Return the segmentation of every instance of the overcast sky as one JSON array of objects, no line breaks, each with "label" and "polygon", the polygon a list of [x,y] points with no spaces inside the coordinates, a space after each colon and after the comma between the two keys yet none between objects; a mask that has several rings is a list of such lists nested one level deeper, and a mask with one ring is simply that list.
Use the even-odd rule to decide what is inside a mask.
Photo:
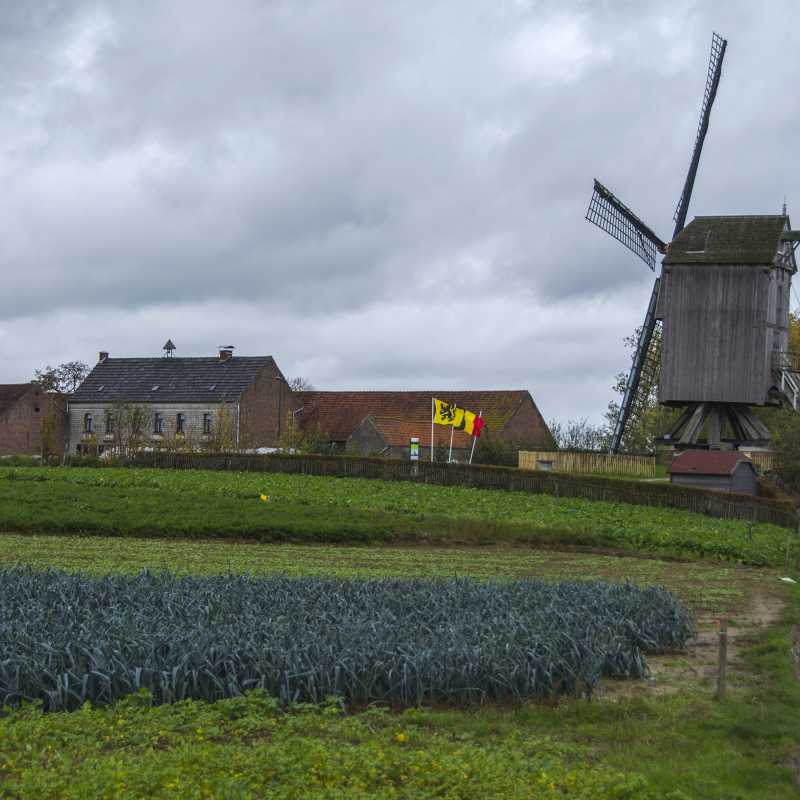
[{"label": "overcast sky", "polygon": [[800,99],[800,6],[796,0],[706,2],[458,0],[243,2],[0,2],[0,383],[28,380],[35,368],[77,358],[93,364],[100,349],[117,356],[157,356],[169,336],[182,356],[214,354],[218,345],[234,343],[240,355],[273,355],[288,378],[302,373],[319,389],[529,389],[546,418],[602,417],[616,374],[630,363],[621,339],[641,323],[653,276],[633,255],[583,219],[596,175],[667,240],[694,142],[713,29],[729,40],[724,69],[689,214],[778,213],[784,198],[800,222]]}]

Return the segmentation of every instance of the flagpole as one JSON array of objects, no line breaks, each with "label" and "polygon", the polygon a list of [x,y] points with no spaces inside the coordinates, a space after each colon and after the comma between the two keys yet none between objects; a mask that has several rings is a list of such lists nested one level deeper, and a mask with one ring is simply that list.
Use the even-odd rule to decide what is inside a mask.
[{"label": "flagpole", "polygon": [[431,426],[431,444],[430,448],[431,452],[431,464],[434,460],[434,425],[435,405],[433,397],[431,400],[432,407]]},{"label": "flagpole", "polygon": [[[477,437],[473,436],[473,440],[470,457],[469,463],[471,466],[477,439]],[[482,410],[481,410],[478,415],[479,418],[482,417]]]},{"label": "flagpole", "polygon": [[452,463],[452,456],[453,438],[455,426],[451,424],[451,434],[449,452],[448,459],[448,463]]}]

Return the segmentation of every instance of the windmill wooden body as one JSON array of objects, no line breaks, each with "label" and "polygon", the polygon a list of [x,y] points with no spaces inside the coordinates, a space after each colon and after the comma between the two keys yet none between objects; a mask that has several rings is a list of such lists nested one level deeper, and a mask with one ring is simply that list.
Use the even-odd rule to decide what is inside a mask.
[{"label": "windmill wooden body", "polygon": [[688,446],[698,444],[703,433],[708,446],[762,444],[769,439],[769,430],[749,411],[751,406],[786,404],[800,411],[800,357],[787,352],[789,303],[792,276],[796,271],[794,252],[800,233],[791,231],[787,214],[767,216],[698,217],[684,227],[712,107],[717,94],[727,42],[714,33],[698,132],[688,171],[676,212],[672,241],[669,245],[596,179],[587,219],[620,241],[655,271],[658,253],[665,255],[662,274],[656,277],[625,390],[610,449],[616,453],[623,443],[627,423],[647,401],[657,380],[659,401],[669,406],[687,406],[675,427],[662,438]]},{"label": "windmill wooden body", "polygon": [[663,440],[695,445],[705,428],[707,445],[721,445],[724,438],[731,444],[765,444],[770,433],[749,407],[788,404],[800,411],[800,387],[794,358],[788,351],[791,280],[797,270],[794,247],[800,232],[792,231],[788,216],[781,215],[696,217],[669,246],[664,260],[655,317],[663,323],[658,401],[669,406],[686,406],[685,412]]}]

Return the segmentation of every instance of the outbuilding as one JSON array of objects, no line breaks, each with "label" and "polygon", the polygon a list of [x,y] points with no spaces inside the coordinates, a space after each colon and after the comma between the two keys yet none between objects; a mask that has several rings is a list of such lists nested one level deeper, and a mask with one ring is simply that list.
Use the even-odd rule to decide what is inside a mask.
[{"label": "outbuilding", "polygon": [[749,458],[737,451],[726,451],[690,449],[682,452],[674,458],[668,470],[672,484],[728,492],[753,495],[757,494],[757,475],[755,466]]}]

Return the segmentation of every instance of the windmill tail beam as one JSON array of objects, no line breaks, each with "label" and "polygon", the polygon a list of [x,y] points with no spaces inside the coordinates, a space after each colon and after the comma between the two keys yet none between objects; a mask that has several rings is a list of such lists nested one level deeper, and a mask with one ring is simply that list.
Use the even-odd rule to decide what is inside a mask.
[{"label": "windmill tail beam", "polygon": [[721,75],[723,61],[727,44],[727,41],[714,32],[712,41],[707,80],[695,145],[683,190],[674,215],[675,224],[673,240],[684,227],[705,137],[708,130],[711,110],[715,99]]}]

